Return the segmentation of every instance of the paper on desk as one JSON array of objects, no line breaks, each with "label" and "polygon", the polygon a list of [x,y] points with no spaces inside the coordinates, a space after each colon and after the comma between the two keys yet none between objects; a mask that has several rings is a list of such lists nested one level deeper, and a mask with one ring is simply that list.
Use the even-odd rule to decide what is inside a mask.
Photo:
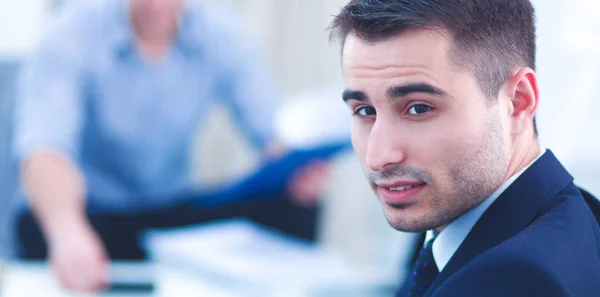
[{"label": "paper on desk", "polygon": [[[31,297],[35,296],[52,297],[97,297],[101,296],[106,297],[140,297],[155,296],[152,294],[130,294],[110,293],[96,294],[76,293],[68,291],[61,287],[58,281],[47,264],[42,262],[37,262],[23,263],[20,262],[7,264],[1,289],[0,296],[5,297]],[[123,282],[145,282],[154,280],[153,266],[147,264],[122,262],[124,263],[111,264],[110,269],[111,279]]]},{"label": "paper on desk", "polygon": [[7,297],[30,297],[34,296],[55,297],[91,297],[97,295],[89,294],[68,292],[62,288],[47,266],[40,263],[23,263],[19,264],[6,265],[5,276],[0,296]]},{"label": "paper on desk", "polygon": [[375,280],[356,271],[340,258],[319,248],[266,229],[244,220],[234,220],[178,230],[164,231],[152,230],[144,236],[144,245],[158,262],[169,262],[183,265],[204,277],[212,278],[212,282],[221,282],[223,286],[232,287],[236,286],[247,293],[253,288],[256,296],[264,295],[264,290],[274,291],[281,290],[288,292],[295,290],[309,291],[333,287],[365,287],[374,284]]}]

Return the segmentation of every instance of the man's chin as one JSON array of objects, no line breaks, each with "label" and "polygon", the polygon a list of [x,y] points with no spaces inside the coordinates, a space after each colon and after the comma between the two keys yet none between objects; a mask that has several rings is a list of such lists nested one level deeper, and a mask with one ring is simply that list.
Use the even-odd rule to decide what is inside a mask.
[{"label": "man's chin", "polygon": [[406,232],[417,233],[424,232],[436,228],[435,224],[425,218],[425,215],[420,215],[411,210],[407,206],[395,207],[397,206],[384,205],[384,211],[386,219],[391,227],[399,231]]}]

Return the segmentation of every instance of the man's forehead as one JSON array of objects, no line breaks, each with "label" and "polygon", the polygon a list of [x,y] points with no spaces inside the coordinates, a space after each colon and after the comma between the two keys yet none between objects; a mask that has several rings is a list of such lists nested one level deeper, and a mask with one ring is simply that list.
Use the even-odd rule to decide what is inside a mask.
[{"label": "man's forehead", "polygon": [[372,41],[366,40],[351,32],[346,38],[343,45],[342,58],[343,66],[357,64],[375,64],[376,62],[387,63],[407,63],[416,62],[422,60],[427,61],[434,57],[437,59],[445,59],[449,49],[450,43],[445,30],[408,29],[388,38]]},{"label": "man's forehead", "polygon": [[388,88],[390,84],[396,84],[419,83],[424,82],[442,88],[448,88],[456,73],[454,67],[449,58],[449,42],[443,30],[430,30],[415,29],[402,32],[390,38],[373,42],[366,41],[353,34],[347,36],[343,56],[343,75],[347,87],[352,89],[377,90]]}]

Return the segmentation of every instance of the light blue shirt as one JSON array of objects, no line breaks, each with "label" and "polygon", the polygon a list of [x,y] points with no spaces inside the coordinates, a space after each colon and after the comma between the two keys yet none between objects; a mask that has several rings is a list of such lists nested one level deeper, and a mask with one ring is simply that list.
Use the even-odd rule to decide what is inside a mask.
[{"label": "light blue shirt", "polygon": [[244,26],[225,10],[205,3],[188,2],[180,19],[178,36],[162,60],[152,65],[141,58],[135,46],[129,13],[125,0],[86,1],[63,12],[52,25],[26,65],[22,75],[16,110],[15,153],[18,161],[25,160],[35,149],[52,148],[60,150],[75,160],[83,171],[89,196],[88,205],[93,209],[117,211],[134,211],[159,208],[173,204],[179,194],[194,190],[189,169],[191,141],[199,126],[216,100],[227,100],[237,121],[253,143],[260,148],[273,137],[272,125],[277,94],[274,83],[267,70],[267,65],[255,43],[244,30]]},{"label": "light blue shirt", "polygon": [[[536,159],[512,176],[495,191],[489,197],[476,207],[468,211],[448,225],[434,240],[432,248],[434,259],[439,271],[441,272],[458,249],[476,223],[485,212],[510,185],[524,172],[544,154],[546,150],[544,148]],[[435,236],[432,230],[427,232],[425,243],[426,243]]]}]

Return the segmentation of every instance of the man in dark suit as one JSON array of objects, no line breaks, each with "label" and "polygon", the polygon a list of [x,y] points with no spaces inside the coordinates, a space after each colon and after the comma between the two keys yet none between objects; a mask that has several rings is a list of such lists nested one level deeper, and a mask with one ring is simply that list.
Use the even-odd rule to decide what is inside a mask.
[{"label": "man in dark suit", "polygon": [[412,272],[396,296],[545,296],[600,296],[600,230],[597,218],[599,211],[597,200],[589,195],[584,196],[551,151],[540,147],[534,117],[540,100],[535,69],[535,39],[534,10],[529,0],[351,0],[331,24],[332,36],[341,39],[343,72],[346,86],[343,98],[353,113],[352,140],[370,183],[381,204],[388,222],[397,230],[428,233]]}]

